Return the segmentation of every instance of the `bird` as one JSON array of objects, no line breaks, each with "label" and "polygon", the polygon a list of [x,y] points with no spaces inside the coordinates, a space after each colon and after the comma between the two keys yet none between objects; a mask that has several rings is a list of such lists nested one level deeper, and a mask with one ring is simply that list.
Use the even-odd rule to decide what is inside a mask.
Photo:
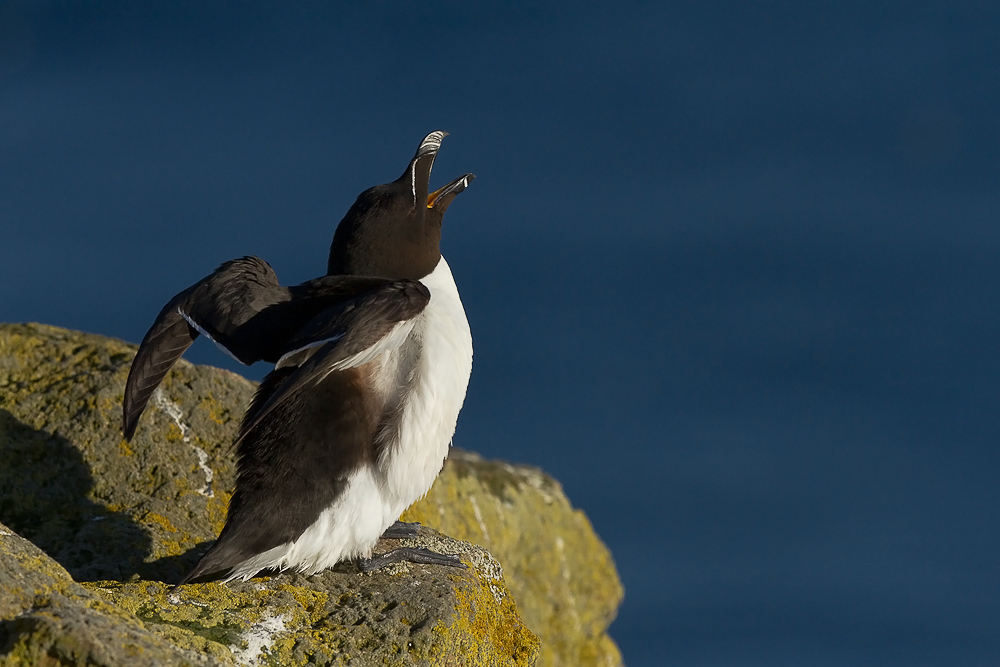
[{"label": "bird", "polygon": [[476,177],[470,172],[429,193],[430,173],[446,131],[428,133],[398,180],[362,191],[335,229],[325,275],[294,286],[281,286],[270,264],[252,255],[222,263],[213,273],[173,297],[161,310],[142,341],[130,369],[124,393],[122,431],[127,442],[134,436],[141,413],[167,372],[201,334],[242,363],[274,363],[251,399],[233,443],[237,453],[237,474],[225,524],[217,540],[178,585],[202,578],[248,579],[267,569],[315,574],[342,561],[356,560],[364,572],[403,560],[464,568],[458,556],[405,546],[372,558],[373,548],[380,538],[414,535],[418,525],[396,521],[404,510],[427,492],[444,465],[467,390],[472,368],[472,335],[453,275],[440,249],[443,216],[455,197]]}]

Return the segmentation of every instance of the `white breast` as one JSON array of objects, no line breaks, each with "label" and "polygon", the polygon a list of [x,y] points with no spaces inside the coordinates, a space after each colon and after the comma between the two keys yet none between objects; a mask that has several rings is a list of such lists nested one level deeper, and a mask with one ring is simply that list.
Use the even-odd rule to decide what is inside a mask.
[{"label": "white breast", "polygon": [[406,342],[372,362],[376,388],[386,403],[386,419],[378,437],[384,453],[374,468],[364,467],[349,477],[347,488],[297,540],[253,557],[233,570],[229,578],[248,578],[265,568],[293,568],[313,574],[342,560],[369,555],[379,537],[408,506],[426,494],[443,466],[465,397],[472,366],[472,342],[470,328],[450,269],[443,256],[434,271],[422,280],[431,292],[430,302],[415,322]]},{"label": "white breast", "polygon": [[389,517],[386,527],[396,520],[401,512],[427,492],[443,465],[466,393],[472,366],[472,340],[469,325],[449,266],[443,256],[434,271],[421,281],[430,289],[431,299],[415,324],[409,341],[398,350],[399,367],[396,372],[409,376],[398,419],[392,421],[380,436],[386,446],[378,466]]}]

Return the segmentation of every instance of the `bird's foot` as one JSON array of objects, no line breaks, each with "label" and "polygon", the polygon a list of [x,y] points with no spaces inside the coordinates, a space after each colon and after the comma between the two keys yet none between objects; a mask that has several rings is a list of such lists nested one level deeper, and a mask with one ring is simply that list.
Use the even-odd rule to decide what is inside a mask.
[{"label": "bird's foot", "polygon": [[440,565],[453,567],[466,568],[465,564],[461,562],[460,557],[454,554],[441,554],[425,548],[415,547],[400,547],[374,557],[359,560],[358,567],[363,572],[371,572],[402,561],[424,564]]},{"label": "bird's foot", "polygon": [[385,530],[380,539],[400,539],[417,537],[421,523],[417,522],[408,522],[396,521],[394,524]]}]

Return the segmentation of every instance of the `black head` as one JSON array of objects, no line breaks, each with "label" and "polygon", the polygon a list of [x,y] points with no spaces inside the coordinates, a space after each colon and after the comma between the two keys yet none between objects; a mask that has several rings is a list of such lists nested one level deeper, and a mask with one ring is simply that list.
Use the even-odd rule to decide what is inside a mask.
[{"label": "black head", "polygon": [[330,250],[327,275],[356,275],[419,279],[431,273],[440,259],[440,243],[443,215],[451,202],[474,178],[474,174],[465,174],[434,192],[429,192],[429,178],[434,161],[446,132],[436,131],[424,138],[402,176],[394,182],[370,188],[360,195],[337,227]]}]

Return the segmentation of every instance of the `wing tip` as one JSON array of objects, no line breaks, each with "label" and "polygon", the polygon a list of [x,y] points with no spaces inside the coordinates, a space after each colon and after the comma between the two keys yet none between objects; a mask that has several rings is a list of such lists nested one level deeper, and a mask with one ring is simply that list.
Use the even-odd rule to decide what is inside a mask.
[{"label": "wing tip", "polygon": [[212,574],[215,570],[206,563],[214,548],[214,547],[201,557],[196,565],[185,575],[181,579],[175,586],[181,586],[190,583],[195,579],[205,576],[207,574]]},{"label": "wing tip", "polygon": [[137,420],[133,420],[130,424],[127,417],[123,418],[122,431],[123,436],[126,443],[130,443],[134,436],[137,425]]},{"label": "wing tip", "polygon": [[174,587],[175,588],[185,585],[189,583],[195,578],[200,575],[196,574],[198,570],[197,566],[187,573]]},{"label": "wing tip", "polygon": [[234,578],[233,571],[243,561],[238,558],[234,562],[233,554],[226,549],[225,536],[221,535],[189,572],[184,576],[176,586],[181,586],[186,584],[193,583],[197,580],[227,582]]}]

